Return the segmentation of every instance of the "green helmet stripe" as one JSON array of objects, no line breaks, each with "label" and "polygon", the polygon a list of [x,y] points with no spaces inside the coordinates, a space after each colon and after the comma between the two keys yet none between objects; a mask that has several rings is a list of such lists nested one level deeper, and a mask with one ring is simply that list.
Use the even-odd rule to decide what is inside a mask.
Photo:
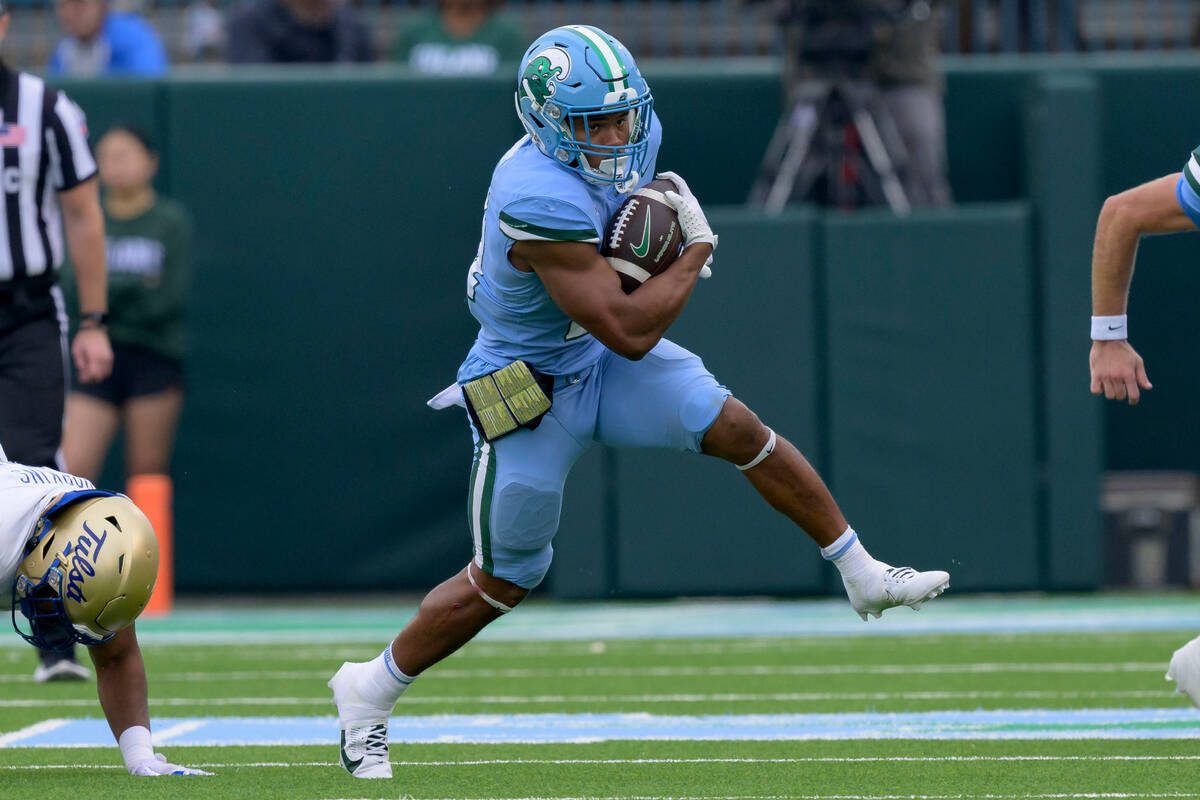
[{"label": "green helmet stripe", "polygon": [[625,79],[626,71],[618,53],[596,29],[590,26],[576,25],[564,26],[583,39],[586,43],[594,48],[600,58],[602,68],[607,71],[606,79],[612,91],[625,90],[629,86]]}]

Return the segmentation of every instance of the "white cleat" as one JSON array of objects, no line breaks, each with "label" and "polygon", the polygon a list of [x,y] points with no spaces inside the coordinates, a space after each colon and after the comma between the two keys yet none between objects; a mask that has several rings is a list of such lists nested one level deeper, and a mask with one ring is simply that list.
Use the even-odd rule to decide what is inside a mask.
[{"label": "white cleat", "polygon": [[876,562],[877,566],[853,581],[842,579],[852,606],[864,622],[868,620],[868,614],[878,619],[884,610],[903,605],[917,610],[927,601],[938,596],[949,587],[949,574],[943,571],[919,572],[909,567],[893,567],[881,562]]},{"label": "white cleat", "polygon": [[91,676],[90,670],[69,656],[54,660],[50,663],[39,663],[33,674],[33,682],[38,683],[74,681],[87,681]]},{"label": "white cleat", "polygon": [[1173,652],[1165,678],[1176,682],[1176,692],[1187,694],[1196,705],[1200,706],[1200,636]]},{"label": "white cleat", "polygon": [[389,755],[387,724],[390,711],[371,706],[363,701],[356,690],[357,672],[368,665],[346,661],[327,684],[333,691],[333,701],[338,708],[339,722],[341,728],[340,751],[340,760],[345,769],[355,778],[376,779],[391,779],[392,773]]}]

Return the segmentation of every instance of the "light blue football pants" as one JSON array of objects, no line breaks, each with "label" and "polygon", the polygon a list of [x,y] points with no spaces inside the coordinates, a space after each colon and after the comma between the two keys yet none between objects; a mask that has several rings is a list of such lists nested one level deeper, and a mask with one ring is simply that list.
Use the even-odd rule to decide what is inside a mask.
[{"label": "light blue football pants", "polygon": [[553,555],[552,540],[558,528],[565,479],[575,462],[594,442],[615,446],[668,448],[699,453],[702,441],[730,393],[704,366],[700,358],[664,338],[640,361],[629,361],[607,350],[599,362],[577,374],[556,378],[552,408],[535,430],[520,430],[489,444],[474,431],[475,449],[467,503],[476,565],[488,573],[531,590],[545,577]]}]

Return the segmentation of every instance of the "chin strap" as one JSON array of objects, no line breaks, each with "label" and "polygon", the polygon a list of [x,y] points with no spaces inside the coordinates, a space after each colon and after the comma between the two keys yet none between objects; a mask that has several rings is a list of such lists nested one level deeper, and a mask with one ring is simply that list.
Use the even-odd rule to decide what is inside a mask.
[{"label": "chin strap", "polygon": [[503,614],[511,611],[512,607],[504,604],[491,597],[478,585],[473,576],[471,571],[474,561],[468,563],[467,568],[467,573],[470,584],[485,602]]},{"label": "chin strap", "polygon": [[775,448],[777,440],[776,433],[772,430],[768,428],[769,434],[769,438],[757,456],[752,460],[746,464],[737,466],[737,469],[744,471],[748,470],[758,465],[772,453]]}]

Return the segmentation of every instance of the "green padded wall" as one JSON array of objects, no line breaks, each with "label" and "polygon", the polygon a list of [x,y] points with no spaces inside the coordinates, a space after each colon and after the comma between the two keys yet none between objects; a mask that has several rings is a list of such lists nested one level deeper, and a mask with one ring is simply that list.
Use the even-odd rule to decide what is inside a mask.
[{"label": "green padded wall", "polygon": [[827,284],[831,483],[845,514],[874,556],[889,563],[950,570],[954,587],[968,590],[1029,588],[1037,585],[1037,529],[1034,434],[1034,391],[1030,211],[1024,203],[897,218],[882,212],[827,216],[824,229]]},{"label": "green padded wall", "polygon": [[1090,395],[1086,328],[1091,311],[1089,254],[1100,200],[1099,171],[1100,160],[1099,85],[1093,74],[1052,72],[1038,76],[1026,109],[1027,182],[1035,209],[1039,324],[1037,437],[1042,480],[1042,554],[1038,584],[1048,588],[1066,589],[1098,586],[1102,579],[1103,538],[1099,508],[1102,461],[1101,442],[1102,401]]},{"label": "green padded wall", "polygon": [[[380,589],[429,586],[464,565],[470,554],[465,501],[472,444],[463,413],[430,411],[424,401],[451,382],[475,331],[463,298],[466,271],[476,249],[483,201],[491,168],[515,134],[508,97],[468,82],[408,82],[326,79],[316,88],[310,79],[286,76],[263,81],[178,81],[167,85],[174,191],[194,213],[197,235],[190,394],[178,448],[179,590]],[[271,536],[271,568],[249,577],[229,570],[230,555],[248,547],[260,552],[259,534]],[[500,122],[483,146],[476,115]]]},{"label": "green padded wall", "polygon": [[[721,237],[711,279],[699,283],[686,309],[667,336],[701,356],[709,370],[767,423],[815,460],[821,448],[819,355],[820,323],[817,301],[819,278],[815,247],[816,216],[797,210],[773,220],[742,210],[713,209],[710,220]],[[616,484],[619,506],[615,530],[618,592],[636,595],[717,593],[816,593],[823,587],[823,563],[809,539],[783,516],[769,507],[732,465],[704,456],[654,450],[621,450],[616,453]]]}]

